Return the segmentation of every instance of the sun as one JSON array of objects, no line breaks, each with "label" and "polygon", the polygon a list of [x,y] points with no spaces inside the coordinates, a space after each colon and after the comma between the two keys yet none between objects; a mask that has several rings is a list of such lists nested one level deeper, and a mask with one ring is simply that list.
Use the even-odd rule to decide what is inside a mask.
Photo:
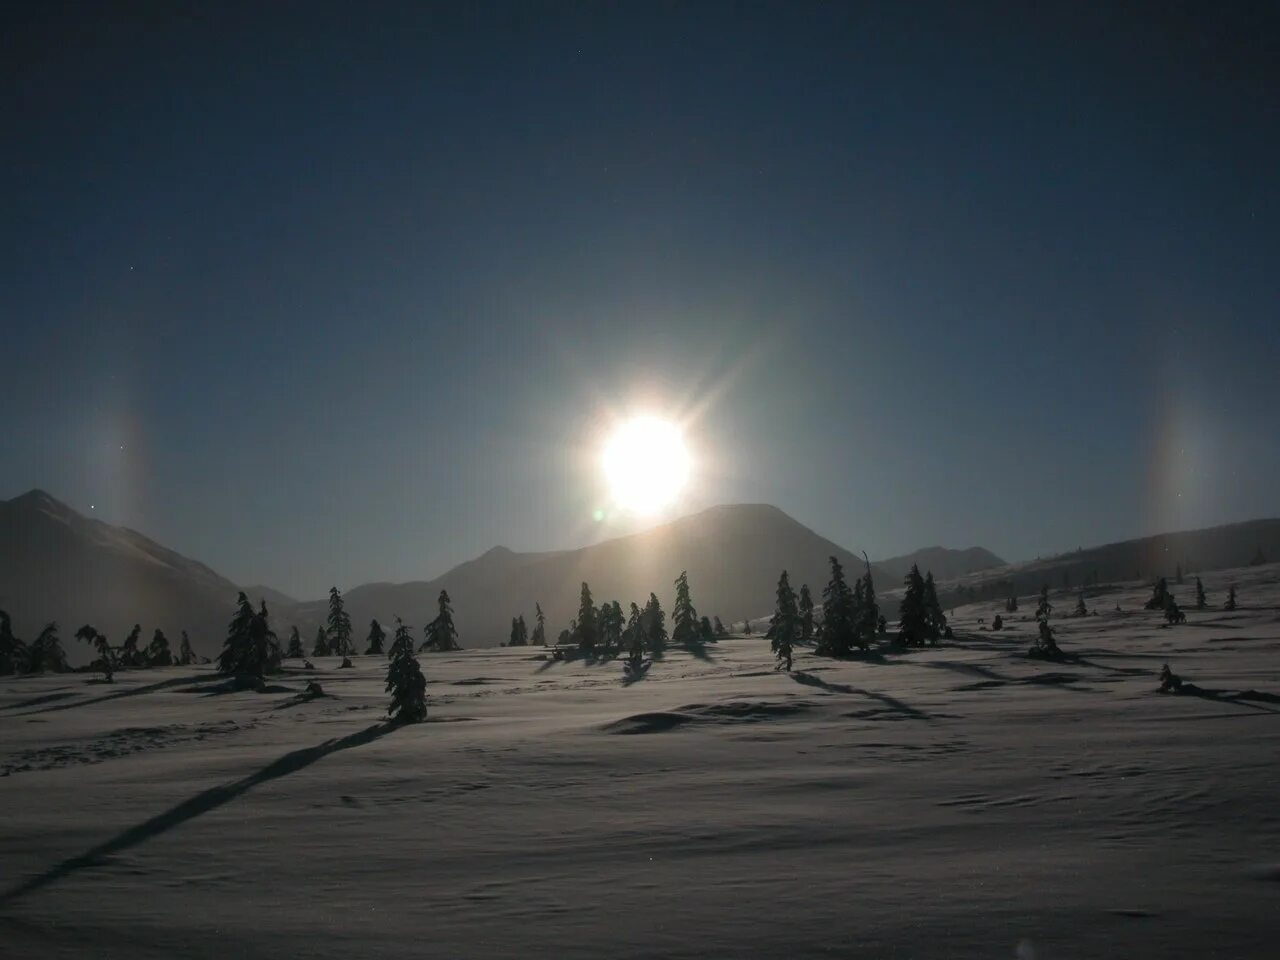
[{"label": "sun", "polygon": [[638,416],[620,422],[607,439],[602,452],[602,465],[614,502],[622,508],[641,514],[654,514],[671,504],[685,487],[690,474],[691,462],[680,427],[676,423],[652,416]]}]

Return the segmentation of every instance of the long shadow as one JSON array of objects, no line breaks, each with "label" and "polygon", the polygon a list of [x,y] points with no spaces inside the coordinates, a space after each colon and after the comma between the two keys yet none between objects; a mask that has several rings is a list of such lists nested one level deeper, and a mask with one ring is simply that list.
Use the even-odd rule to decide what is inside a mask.
[{"label": "long shadow", "polygon": [[216,674],[206,674],[169,679],[152,684],[124,689],[113,693],[85,700],[80,700],[73,703],[61,703],[35,710],[28,711],[12,716],[31,716],[43,713],[60,711],[92,705],[117,699],[145,694],[172,687],[188,684],[218,681],[225,681],[226,677]]},{"label": "long shadow", "polygon": [[698,642],[683,642],[679,648],[696,658],[708,662],[714,662],[714,658],[707,649],[707,644]]},{"label": "long shadow", "polygon": [[1190,696],[1221,703],[1235,703],[1264,713],[1280,714],[1280,710],[1273,709],[1261,703],[1280,703],[1280,696],[1251,689],[1232,693],[1234,692],[1199,687],[1191,683],[1183,683],[1180,689],[1171,695],[1178,696]]},{"label": "long shadow", "polygon": [[4,710],[16,710],[71,698],[77,695],[77,691],[73,691],[67,692],[59,692],[51,693],[10,704],[0,708]]},{"label": "long shadow", "polygon": [[378,723],[358,732],[339,739],[331,739],[317,746],[300,749],[285,755],[252,775],[230,783],[213,787],[79,855],[64,861],[42,874],[0,894],[0,907],[58,881],[79,870],[101,865],[102,859],[135,846],[232,801],[259,784],[294,773],[333,753],[370,743],[397,728],[396,724]]},{"label": "long shadow", "polygon": [[1012,678],[1009,677],[989,668],[974,664],[952,661],[928,661],[923,664],[932,669],[943,669],[961,673],[979,676],[992,680],[1012,682]]},{"label": "long shadow", "polygon": [[891,696],[845,685],[830,683],[802,671],[796,671],[788,674],[794,681],[803,685],[815,687],[831,692],[862,696],[879,702],[893,710],[911,718],[932,721],[931,715]]}]

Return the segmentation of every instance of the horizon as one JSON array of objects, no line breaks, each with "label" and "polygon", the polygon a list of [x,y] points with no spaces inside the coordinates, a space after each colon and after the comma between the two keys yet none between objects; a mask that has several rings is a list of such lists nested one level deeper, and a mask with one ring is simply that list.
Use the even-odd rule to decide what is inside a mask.
[{"label": "horizon", "polygon": [[[612,541],[639,535],[666,525],[693,518],[717,509],[751,507],[775,509],[817,535],[856,555],[859,548],[836,540],[779,505],[759,502],[721,503],[669,517],[664,517],[632,530],[607,536],[574,546],[526,549],[498,543],[436,571],[399,580],[360,579],[346,584],[331,583],[308,592],[297,593],[268,581],[239,579],[205,561],[197,551],[192,551],[158,540],[146,531],[113,523],[91,511],[80,510],[44,488],[33,487],[20,494],[0,499],[7,502],[24,497],[41,494],[75,511],[84,517],[138,533],[160,545],[209,568],[241,589],[256,587],[275,591],[298,603],[307,604],[323,601],[330,588],[336,586],[343,594],[358,587],[381,584],[396,585],[433,582],[459,566],[498,550],[505,550],[517,555],[533,555],[572,552]],[[887,562],[932,549],[956,551],[985,550],[1012,567],[1068,555],[1079,549],[1087,550],[1164,535],[1195,533],[1203,530],[1277,519],[1269,516],[1258,516],[1193,527],[1159,530],[1042,552],[1030,557],[1012,558],[980,542],[964,546],[933,543],[870,558],[873,564]],[[892,585],[884,588],[890,591],[896,588]]]}]

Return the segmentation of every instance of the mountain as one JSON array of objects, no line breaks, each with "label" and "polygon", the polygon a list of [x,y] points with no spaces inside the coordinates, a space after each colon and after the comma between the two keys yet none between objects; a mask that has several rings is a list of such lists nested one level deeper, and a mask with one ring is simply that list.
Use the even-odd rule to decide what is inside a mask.
[{"label": "mountain", "polygon": [[1020,595],[1036,592],[1046,583],[1053,589],[1073,589],[1085,584],[1157,579],[1162,576],[1173,582],[1179,566],[1184,574],[1246,566],[1259,557],[1269,563],[1280,559],[1280,519],[1262,519],[1207,528],[1162,534],[1092,547],[1031,561],[984,570],[961,577],[942,587],[949,597],[960,598],[960,592],[982,598],[1004,597],[1014,592]]},{"label": "mountain", "polygon": [[260,601],[265,601],[270,612],[274,615],[276,611],[285,611],[298,606],[298,600],[271,587],[259,584],[240,588],[255,605]]},{"label": "mountain", "polygon": [[[772,505],[747,504],[717,507],[638,533],[578,549],[547,553],[518,553],[499,546],[431,581],[365,584],[343,594],[361,639],[371,617],[385,624],[397,615],[418,631],[436,615],[438,592],[448,590],[463,646],[492,646],[508,639],[511,617],[522,614],[532,630],[535,601],[546,613],[549,638],[553,640],[577,613],[581,584],[588,582],[596,605],[616,599],[626,608],[632,600],[642,604],[653,590],[669,613],[674,600],[674,579],[687,569],[694,603],[700,614],[718,615],[727,623],[768,614],[780,571],[787,568],[795,589],[808,582],[816,601],[829,577],[828,556],[838,556],[852,579],[863,570],[863,559],[812,531]],[[302,604],[298,614],[311,629],[324,618],[325,601]]]},{"label": "mountain", "polygon": [[219,648],[239,588],[204,565],[165,548],[137,532],[85,517],[40,489],[0,503],[0,607],[10,613],[19,636],[29,640],[49,619],[60,622],[65,648],[78,661],[74,630],[89,622],[119,644],[134,623],[142,624],[146,640],[157,626],[174,642],[186,628],[197,651],[210,656]]},{"label": "mountain", "polygon": [[936,546],[917,550],[912,553],[875,562],[874,567],[896,583],[902,580],[914,563],[922,571],[932,571],[936,580],[948,580],[991,568],[1007,566],[1006,562],[985,548],[973,547],[961,550]]}]

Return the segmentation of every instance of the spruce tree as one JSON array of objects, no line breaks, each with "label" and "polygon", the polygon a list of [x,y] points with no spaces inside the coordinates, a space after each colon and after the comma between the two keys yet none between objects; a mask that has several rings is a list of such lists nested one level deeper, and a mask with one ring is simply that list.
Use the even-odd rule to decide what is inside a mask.
[{"label": "spruce tree", "polygon": [[[189,637],[186,630],[182,630],[177,664],[184,666],[188,666],[196,663],[196,656],[191,645]],[[294,636],[297,636],[296,628],[294,628]]]},{"label": "spruce tree", "polygon": [[58,635],[59,629],[56,622],[49,622],[30,645],[28,656],[27,671],[31,673],[55,673],[66,672],[69,668]]},{"label": "spruce tree", "polygon": [[546,646],[545,617],[539,603],[535,603],[535,625],[531,639],[531,645]]},{"label": "spruce tree", "polygon": [[0,609],[0,676],[10,676],[24,671],[28,660],[28,652],[25,644],[14,635],[12,631],[10,616],[4,611]]},{"label": "spruce tree", "polygon": [[723,638],[728,636],[728,632],[718,615],[713,617],[713,629],[714,635],[718,638]]},{"label": "spruce tree", "polygon": [[714,630],[709,617],[704,615],[699,618],[699,628],[700,638],[702,642],[713,642],[715,638]]},{"label": "spruce tree", "polygon": [[1017,612],[1018,608],[1018,599],[1016,595],[1010,595],[1006,602],[1006,612]]},{"label": "spruce tree", "polygon": [[355,653],[351,620],[345,609],[344,602],[336,586],[329,591],[329,603],[327,625],[327,634],[332,655],[336,656],[347,657]]},{"label": "spruce tree", "polygon": [[802,584],[798,598],[798,610],[800,618],[800,640],[807,641],[812,639],[814,631],[814,605],[808,584]]},{"label": "spruce tree", "polygon": [[141,625],[135,624],[120,648],[119,662],[122,668],[135,668],[143,666],[144,662],[142,653],[139,648]]},{"label": "spruce tree", "polygon": [[1229,584],[1228,597],[1223,609],[1226,611],[1235,611],[1237,608],[1237,601],[1236,588],[1235,584]]},{"label": "spruce tree", "polygon": [[675,581],[676,597],[672,615],[673,620],[672,639],[678,643],[689,643],[697,641],[699,634],[697,614],[691,600],[687,571],[682,571]]},{"label": "spruce tree", "polygon": [[390,660],[386,682],[386,691],[391,694],[391,703],[388,714],[392,721],[400,723],[422,722],[427,716],[426,693],[426,681],[414,652],[413,643],[409,630],[397,616],[394,636],[389,655]]},{"label": "spruce tree", "polygon": [[798,611],[796,597],[789,583],[788,573],[784,570],[781,575],[776,590],[775,612],[770,620],[770,625],[767,634],[771,641],[771,648],[778,663],[778,668],[789,672],[792,668],[794,643],[800,638],[800,616]]},{"label": "spruce tree", "polygon": [[249,671],[252,658],[250,650],[251,638],[251,628],[255,613],[245,593],[241,591],[238,595],[236,611],[229,625],[226,639],[218,661],[218,669],[219,673],[240,675]]},{"label": "spruce tree", "polygon": [[581,585],[579,610],[573,633],[574,641],[583,653],[589,655],[593,654],[600,640],[598,618],[589,586],[585,581]]},{"label": "spruce tree", "polygon": [[1077,617],[1083,617],[1087,616],[1087,610],[1085,602],[1085,596],[1083,588],[1078,594],[1077,603],[1073,614]]},{"label": "spruce tree", "polygon": [[325,657],[330,656],[331,650],[326,632],[324,626],[318,626],[313,645],[312,657]]},{"label": "spruce tree", "polygon": [[376,618],[371,619],[367,639],[366,655],[379,656],[384,655],[385,632]]},{"label": "spruce tree", "polygon": [[1165,608],[1168,595],[1168,588],[1166,579],[1162,576],[1156,582],[1153,588],[1153,596],[1144,604],[1144,609],[1151,610],[1162,610]]},{"label": "spruce tree", "polygon": [[455,651],[461,649],[458,643],[458,633],[453,621],[453,613],[449,596],[446,590],[441,590],[438,599],[438,615],[425,629],[425,637],[424,648],[442,652]]},{"label": "spruce tree", "polygon": [[103,682],[112,683],[116,665],[115,651],[109,644],[106,636],[101,634],[91,625],[85,623],[75,634],[76,639],[91,644],[99,654],[98,659],[92,662],[90,666],[103,674]]},{"label": "spruce tree", "polygon": [[165,667],[173,665],[173,659],[168,639],[158,627],[154,632],[153,637],[146,651],[146,665],[150,667]]},{"label": "spruce tree", "polygon": [[1196,599],[1195,608],[1198,610],[1205,610],[1207,607],[1207,600],[1200,577],[1196,577]]},{"label": "spruce tree", "polygon": [[831,578],[823,593],[823,614],[815,652],[824,656],[844,656],[850,653],[854,645],[863,645],[857,634],[857,605],[855,591],[850,588],[845,578],[842,566],[836,556],[830,556]]},{"label": "spruce tree", "polygon": [[1164,611],[1164,615],[1168,624],[1173,625],[1186,622],[1186,616],[1179,607],[1173,595],[1169,594],[1166,598],[1166,603]]},{"label": "spruce tree", "polygon": [[520,645],[518,618],[512,617],[509,637],[507,645],[511,647]]},{"label": "spruce tree", "polygon": [[902,643],[909,646],[923,645],[930,633],[928,609],[926,602],[925,580],[914,563],[904,580],[905,590],[900,606],[899,636]]},{"label": "spruce tree", "polygon": [[751,622],[749,618],[744,619],[744,628],[743,632],[745,636],[751,636],[752,634]]},{"label": "spruce tree", "polygon": [[252,666],[258,676],[264,676],[268,673],[278,672],[282,664],[283,654],[276,633],[270,628],[268,610],[263,599],[251,623],[251,641],[250,648],[253,659]]},{"label": "spruce tree", "polygon": [[1053,607],[1049,599],[1049,588],[1047,584],[1043,584],[1039,596],[1036,614],[1036,620],[1046,620],[1050,617]]},{"label": "spruce tree", "polygon": [[665,624],[665,614],[655,593],[651,593],[649,599],[643,612],[644,630],[649,650],[656,655],[664,652],[668,636]]},{"label": "spruce tree", "polygon": [[642,668],[644,655],[647,645],[647,638],[645,630],[645,619],[643,614],[636,603],[632,602],[630,606],[630,617],[624,630],[623,635],[628,647],[628,668],[634,675]]},{"label": "spruce tree", "polygon": [[303,648],[299,630],[295,624],[291,626],[285,657],[288,659],[302,659],[305,655]]}]

